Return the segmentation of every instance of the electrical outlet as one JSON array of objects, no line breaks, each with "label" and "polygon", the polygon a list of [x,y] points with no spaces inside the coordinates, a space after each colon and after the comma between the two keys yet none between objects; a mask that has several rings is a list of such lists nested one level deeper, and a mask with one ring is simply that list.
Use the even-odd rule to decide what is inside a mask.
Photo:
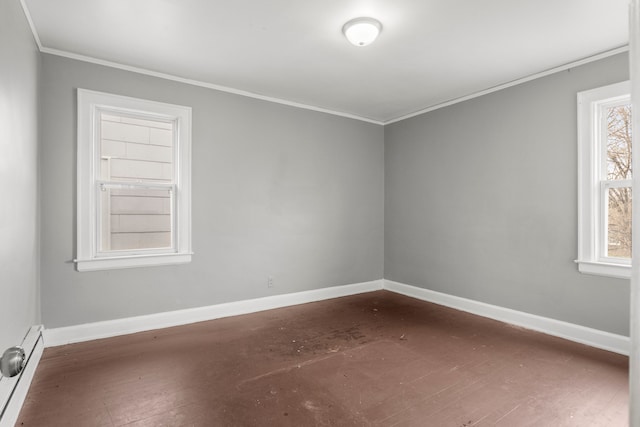
[{"label": "electrical outlet", "polygon": [[268,279],[267,284],[268,288],[272,288],[274,284],[274,280],[272,276],[269,276]]}]

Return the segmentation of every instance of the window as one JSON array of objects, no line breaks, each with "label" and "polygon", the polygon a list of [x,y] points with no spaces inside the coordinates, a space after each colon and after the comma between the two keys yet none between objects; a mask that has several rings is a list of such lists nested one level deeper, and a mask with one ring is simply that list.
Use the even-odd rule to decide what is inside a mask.
[{"label": "window", "polygon": [[579,272],[623,278],[630,278],[631,268],[632,145],[631,134],[631,117],[630,82],[621,83],[578,93],[579,209],[579,241],[578,256]]},{"label": "window", "polygon": [[190,193],[191,133],[191,108],[78,89],[77,244],[77,270],[84,271],[185,263],[191,261]]}]

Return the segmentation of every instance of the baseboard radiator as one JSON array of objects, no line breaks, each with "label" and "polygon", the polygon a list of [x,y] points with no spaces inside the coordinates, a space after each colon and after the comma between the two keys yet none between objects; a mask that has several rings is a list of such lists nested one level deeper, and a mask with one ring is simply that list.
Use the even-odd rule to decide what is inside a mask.
[{"label": "baseboard radiator", "polygon": [[26,363],[24,368],[20,374],[10,378],[4,377],[0,377],[0,427],[13,427],[16,423],[20,410],[25,399],[32,379],[44,348],[42,333],[43,327],[39,325],[31,327],[21,344],[25,351],[26,355]]}]

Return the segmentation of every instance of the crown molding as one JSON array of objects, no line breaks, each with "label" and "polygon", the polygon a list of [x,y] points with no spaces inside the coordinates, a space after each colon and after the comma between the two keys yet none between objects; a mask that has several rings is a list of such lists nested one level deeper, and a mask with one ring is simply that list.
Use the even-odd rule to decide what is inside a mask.
[{"label": "crown molding", "polygon": [[376,120],[355,114],[347,113],[311,105],[259,94],[235,88],[210,83],[159,72],[109,61],[43,46],[26,4],[26,0],[20,0],[22,7],[36,43],[40,52],[127,71],[214,90],[302,109],[314,111],[365,122],[382,126],[398,122],[439,109],[469,100],[543,77],[615,55],[629,51],[628,44],[581,59],[539,72],[476,92],[439,103],[387,120]]},{"label": "crown molding", "polygon": [[39,50],[42,51],[43,47],[39,36],[36,28],[34,24],[30,13],[26,4],[25,0],[20,0],[21,5],[27,21],[31,30],[35,42]]},{"label": "crown molding", "polygon": [[43,47],[39,50],[44,53],[113,68],[177,82],[241,96],[279,104],[301,109],[309,110],[361,121],[378,125],[385,125],[383,122],[360,116],[315,106],[259,94],[234,88],[181,77],[133,66],[131,66],[87,56],[50,48]]},{"label": "crown molding", "polygon": [[594,55],[539,72],[495,86],[476,92],[433,105],[383,122],[385,125],[394,123],[462,102],[469,100],[495,92],[524,83],[573,68],[603,59],[617,54],[629,51],[629,45],[628,44]]}]

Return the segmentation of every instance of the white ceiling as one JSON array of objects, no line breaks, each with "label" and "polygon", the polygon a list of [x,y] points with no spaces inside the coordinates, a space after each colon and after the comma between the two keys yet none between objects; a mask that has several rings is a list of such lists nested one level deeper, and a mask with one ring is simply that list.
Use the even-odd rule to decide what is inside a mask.
[{"label": "white ceiling", "polygon": [[[114,0],[23,0],[43,52],[90,58],[172,76],[222,88],[384,123],[418,111],[576,61],[623,47],[628,43],[628,0]],[[383,30],[378,40],[368,47],[356,47],[348,43],[341,33],[343,23],[358,16],[370,16],[382,21]]]}]

